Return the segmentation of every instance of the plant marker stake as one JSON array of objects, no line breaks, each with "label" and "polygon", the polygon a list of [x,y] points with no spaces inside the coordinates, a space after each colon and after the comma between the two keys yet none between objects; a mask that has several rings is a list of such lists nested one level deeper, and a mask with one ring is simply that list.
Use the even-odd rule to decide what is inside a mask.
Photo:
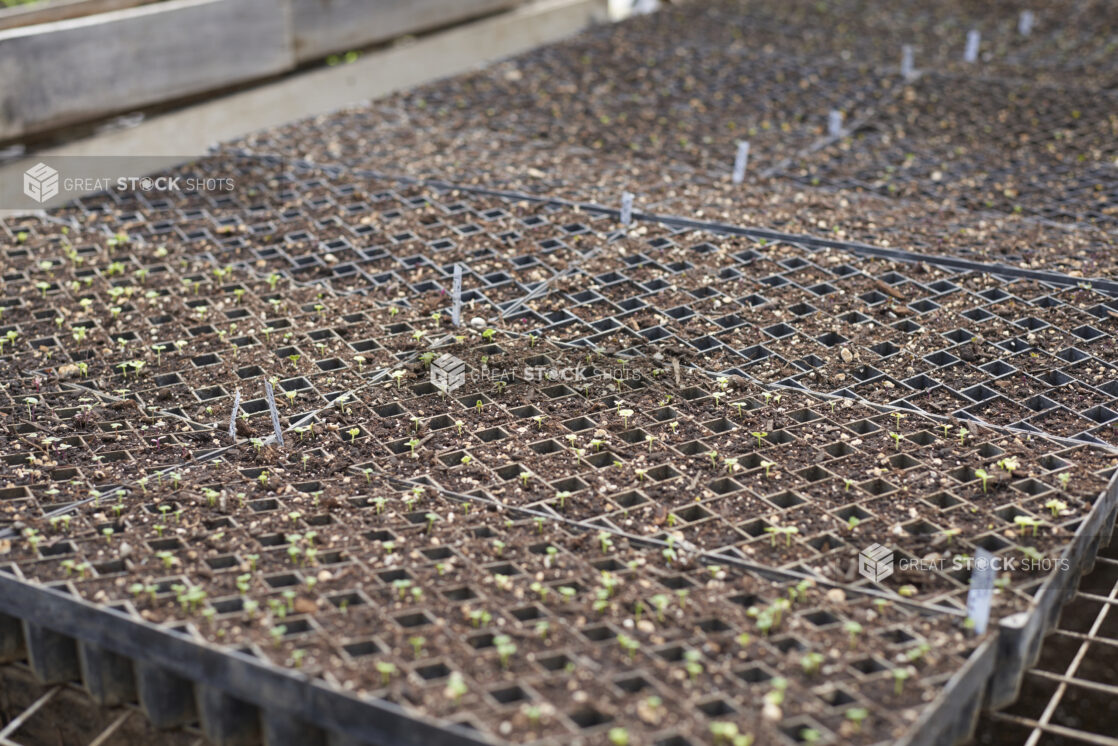
[{"label": "plant marker stake", "polygon": [[973,29],[968,32],[966,42],[966,47],[964,57],[964,61],[968,63],[974,63],[978,61],[979,49],[981,38],[980,31]]},{"label": "plant marker stake", "polygon": [[750,151],[750,145],[749,141],[740,141],[738,144],[737,152],[733,169],[732,179],[732,183],[736,185],[743,183],[744,179]]},{"label": "plant marker stake", "polygon": [[974,567],[971,578],[966,605],[968,617],[973,621],[976,634],[981,635],[985,633],[989,619],[995,579],[997,574],[994,555],[985,549],[977,548],[974,558]]},{"label": "plant marker stake", "polygon": [[269,407],[276,440],[280,448],[284,447],[284,442],[274,397],[273,387],[269,381],[265,380],[265,388],[266,396]]},{"label": "plant marker stake", "polygon": [[632,211],[634,195],[628,192],[623,192],[621,202],[620,221],[623,226],[629,226],[632,222]]},{"label": "plant marker stake", "polygon": [[235,396],[228,428],[229,438],[235,442],[236,438],[236,432],[235,428],[236,420],[241,399],[241,393],[239,389],[235,392]]},{"label": "plant marker stake", "polygon": [[843,115],[841,111],[837,110],[830,110],[828,120],[828,133],[830,137],[835,138],[842,136],[843,132],[842,124],[843,122]]},{"label": "plant marker stake", "polygon": [[907,80],[913,78],[915,73],[914,62],[914,49],[912,45],[902,45],[901,76]]},{"label": "plant marker stake", "polygon": [[1035,20],[1034,13],[1030,10],[1023,10],[1019,17],[1018,28],[1019,34],[1023,36],[1030,36]]},{"label": "plant marker stake", "polygon": [[462,302],[461,298],[462,292],[462,279],[463,269],[461,263],[456,263],[454,269],[453,274],[452,297],[453,301],[452,310],[452,322],[454,326],[461,326],[461,314]]}]

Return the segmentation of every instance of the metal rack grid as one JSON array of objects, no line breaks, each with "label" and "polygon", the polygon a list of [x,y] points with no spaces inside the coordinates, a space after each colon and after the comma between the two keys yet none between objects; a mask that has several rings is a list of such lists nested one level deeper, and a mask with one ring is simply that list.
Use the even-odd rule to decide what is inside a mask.
[{"label": "metal rack grid", "polygon": [[1093,571],[1084,576],[1074,597],[1065,607],[1057,628],[1047,639],[1036,665],[1026,675],[1020,696],[1015,704],[1005,710],[986,714],[979,725],[975,741],[984,746],[1019,744],[1023,746],[1054,746],[1058,744],[1092,744],[1098,746],[1118,746],[1118,726],[1112,709],[1118,694],[1118,542],[1112,540],[1110,546],[1099,551]]},{"label": "metal rack grid", "polygon": [[0,746],[139,746],[158,743],[162,746],[204,746],[207,742],[197,728],[187,727],[170,730],[156,730],[136,704],[113,707],[102,707],[77,684],[43,685],[38,683],[25,663],[0,666]]}]

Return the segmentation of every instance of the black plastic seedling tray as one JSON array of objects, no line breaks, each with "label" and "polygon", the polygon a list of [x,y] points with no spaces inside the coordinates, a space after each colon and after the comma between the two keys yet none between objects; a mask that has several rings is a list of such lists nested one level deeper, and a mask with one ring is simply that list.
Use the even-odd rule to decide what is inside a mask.
[{"label": "black plastic seedling tray", "polygon": [[[250,650],[229,650],[204,643],[187,624],[179,629],[160,628],[137,617],[126,602],[116,609],[93,606],[67,591],[65,584],[34,586],[21,580],[18,568],[0,575],[0,609],[7,617],[0,621],[0,647],[11,658],[27,656],[36,675],[46,682],[81,678],[93,695],[107,704],[136,696],[155,724],[169,726],[198,718],[214,742],[234,744],[262,736],[270,743],[390,744],[403,743],[484,743],[486,738],[463,726],[416,718],[384,700],[358,698],[292,670],[272,666]],[[979,644],[964,667],[958,670],[901,743],[950,745],[960,742],[969,733],[980,703],[999,705],[1011,699],[1046,630],[1051,626],[1078,574],[1089,565],[1103,536],[1108,536],[1114,523],[1116,492],[1113,478],[1064,551],[1069,569],[1045,580],[1030,610],[1001,621],[997,637]],[[509,297],[487,304],[485,315],[496,315],[500,310],[529,314],[526,329],[569,334],[578,347],[590,348],[623,324],[626,315],[648,304],[639,297],[616,302],[619,313],[586,323],[569,313],[535,314],[526,303],[545,294],[524,297],[544,286],[513,283],[494,276],[478,287],[479,301],[486,291],[504,286]],[[644,335],[629,333],[633,348],[657,339],[696,344],[659,328]],[[630,281],[624,267],[596,276],[602,290]],[[592,206],[579,206],[607,223],[616,211]],[[1044,273],[1043,281],[1056,285],[1070,285],[1072,278]],[[412,298],[435,287],[420,283],[408,289]],[[1001,268],[966,266],[966,270],[1003,274]],[[732,233],[729,226],[703,226],[716,235]],[[313,281],[329,296],[332,280],[320,278]],[[570,224],[565,229],[572,235],[585,234],[587,226]],[[329,392],[298,384],[299,388],[325,398]],[[307,421],[309,416],[293,416],[288,423],[294,427]],[[609,529],[608,524],[586,524],[587,530]],[[263,413],[262,400],[247,401]],[[803,239],[772,234],[802,245]],[[804,268],[799,258],[786,269]],[[935,257],[912,258],[935,265]],[[734,319],[723,317],[729,330],[735,327]],[[780,339],[784,330],[774,329],[770,336]],[[336,298],[360,291],[346,288]],[[527,195],[510,195],[513,200],[527,199]],[[695,229],[689,222],[677,227]],[[211,459],[221,451],[208,451]]]}]

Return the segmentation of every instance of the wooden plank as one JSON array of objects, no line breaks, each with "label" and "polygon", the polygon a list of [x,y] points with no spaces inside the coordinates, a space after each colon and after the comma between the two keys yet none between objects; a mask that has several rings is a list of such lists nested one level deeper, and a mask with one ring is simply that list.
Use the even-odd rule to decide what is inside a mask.
[{"label": "wooden plank", "polygon": [[292,17],[296,58],[299,62],[319,60],[330,54],[362,48],[398,37],[437,28],[513,7],[522,0],[375,0],[290,0],[292,4]]},{"label": "wooden plank", "polygon": [[100,117],[284,72],[295,67],[290,42],[290,14],[287,0],[172,0],[160,4],[0,32],[0,140]]},{"label": "wooden plank", "polygon": [[0,164],[0,218],[26,213],[28,209],[12,207],[26,202],[21,192],[23,171],[53,156],[105,156],[145,154],[151,157],[153,171],[204,153],[215,142],[230,140],[255,131],[385,96],[392,92],[463,72],[496,59],[517,54],[560,40],[607,18],[605,0],[544,0],[527,4],[505,13],[433,34],[409,44],[364,55],[352,64],[315,69],[143,121],[131,129],[108,132]]},{"label": "wooden plank", "polygon": [[0,9],[0,30],[54,22],[149,4],[160,0],[46,0],[46,1]]}]

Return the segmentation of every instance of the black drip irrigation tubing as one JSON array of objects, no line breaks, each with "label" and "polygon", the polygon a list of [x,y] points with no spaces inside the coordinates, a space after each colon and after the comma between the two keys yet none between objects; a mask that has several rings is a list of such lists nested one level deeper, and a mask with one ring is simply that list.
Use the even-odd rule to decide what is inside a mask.
[{"label": "black drip irrigation tubing", "polygon": [[[631,218],[679,228],[782,242],[820,249],[826,248],[843,251],[857,255],[908,263],[921,263],[1004,278],[1028,279],[1065,287],[1085,285],[1118,298],[1118,281],[1101,278],[1075,277],[1057,272],[1027,269],[999,264],[992,264],[951,256],[926,254],[885,247],[878,247],[858,242],[842,241],[811,236],[654,213],[634,211]],[[454,190],[517,201],[562,205],[590,213],[620,217],[620,209],[557,197],[454,183],[439,179],[427,179],[388,174],[336,164],[320,164],[300,159],[286,159],[281,156],[234,150],[231,155],[334,174],[350,173],[355,176],[429,187],[449,191]]]}]

